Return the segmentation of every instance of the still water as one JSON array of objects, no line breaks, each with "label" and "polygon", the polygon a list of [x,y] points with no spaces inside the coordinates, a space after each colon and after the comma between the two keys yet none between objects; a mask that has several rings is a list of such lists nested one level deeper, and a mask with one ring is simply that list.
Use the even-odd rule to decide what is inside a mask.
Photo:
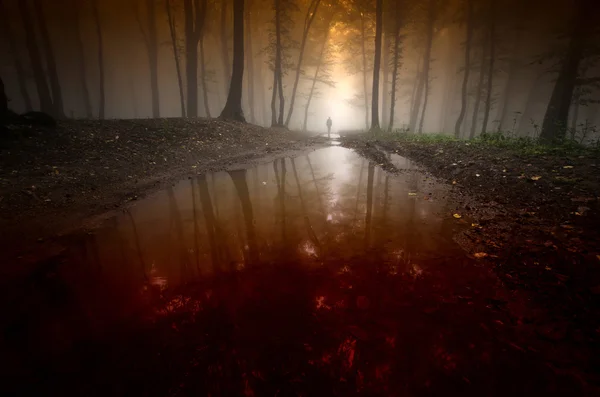
[{"label": "still water", "polygon": [[23,287],[6,314],[1,353],[4,357],[2,369],[10,395],[99,395],[324,396],[501,395],[539,391],[542,378],[547,394],[559,393],[564,385],[516,343],[505,306],[511,299],[491,270],[468,258],[451,237],[470,223],[455,219],[446,198],[450,187],[429,178],[409,161],[397,155],[390,159],[401,172],[392,176],[348,149],[333,145],[303,157],[283,158],[247,169],[206,174],[187,179],[140,202],[91,233],[72,237],[64,254],[51,260]]}]

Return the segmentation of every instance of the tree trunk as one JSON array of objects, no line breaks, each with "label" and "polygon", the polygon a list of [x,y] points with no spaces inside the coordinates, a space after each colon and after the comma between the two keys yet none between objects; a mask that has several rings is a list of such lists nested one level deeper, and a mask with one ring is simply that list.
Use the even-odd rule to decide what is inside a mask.
[{"label": "tree trunk", "polygon": [[234,0],[234,34],[233,69],[228,97],[224,108],[220,116],[223,119],[245,122],[242,107],[242,94],[243,84],[244,62],[244,0]]},{"label": "tree trunk", "polygon": [[283,121],[284,114],[285,100],[283,92],[282,71],[282,64],[280,61],[279,68],[279,73],[277,74],[278,78],[278,84],[279,102],[278,126],[283,126],[284,124],[284,119]]},{"label": "tree trunk", "polygon": [[589,38],[589,32],[590,26],[594,26],[591,20],[595,0],[580,0],[574,25],[567,51],[563,59],[560,71],[549,102],[542,126],[542,131],[540,137],[541,141],[550,142],[564,138],[566,131],[568,119],[568,115],[578,75],[579,66],[584,54],[586,42]]},{"label": "tree trunk", "polygon": [[277,90],[282,91],[281,82],[281,0],[274,0],[275,16],[275,31],[276,41],[275,45],[274,74],[273,95],[271,103],[272,117],[272,127],[280,124],[279,120],[283,120],[283,116],[281,113],[281,104],[282,98],[280,97],[280,113],[277,117],[276,110],[276,106]]},{"label": "tree trunk", "polygon": [[151,95],[152,103],[152,112],[153,118],[160,118],[160,104],[159,97],[160,99],[158,80],[158,43],[156,21],[156,13],[154,0],[146,0],[148,32],[147,43],[148,56],[150,71]]},{"label": "tree trunk", "polygon": [[207,0],[184,0],[185,28],[186,54],[186,67],[187,103],[187,117],[198,117],[198,80],[197,76],[198,62],[198,45],[203,33],[204,24],[207,5]]},{"label": "tree trunk", "polygon": [[391,34],[385,33],[383,39],[383,55],[382,53],[383,60],[382,71],[383,75],[382,90],[382,116],[381,125],[382,129],[386,129],[388,124],[389,118],[389,102],[390,98],[389,85],[390,87],[389,78],[390,50],[391,44]]},{"label": "tree trunk", "polygon": [[371,113],[371,131],[375,132],[380,129],[379,116],[379,77],[381,58],[382,36],[382,26],[383,0],[376,0],[376,23],[375,46],[375,54],[373,72],[372,100]]},{"label": "tree trunk", "polygon": [[495,0],[490,0],[490,22],[489,29],[490,57],[488,66],[487,96],[486,96],[484,116],[482,128],[481,132],[482,134],[486,133],[491,108],[493,85],[493,77],[494,73],[496,44],[495,31],[496,18],[495,15]]},{"label": "tree trunk", "polygon": [[221,6],[221,19],[220,23],[221,45],[221,53],[223,66],[224,82],[225,92],[229,92],[230,90],[231,68],[230,63],[228,43],[227,33],[228,15],[228,0],[220,0]]},{"label": "tree trunk", "polygon": [[42,44],[45,54],[49,80],[52,93],[53,115],[58,118],[65,118],[62,94],[62,90],[58,74],[56,62],[52,45],[41,0],[34,0],[34,7],[42,40]]},{"label": "tree trunk", "polygon": [[54,115],[53,105],[49,87],[45,75],[41,57],[36,39],[35,28],[31,18],[28,1],[17,1],[25,32],[26,44],[29,55],[32,71],[38,94],[40,109],[43,112]]},{"label": "tree trunk", "polygon": [[423,74],[424,98],[420,122],[419,123],[418,133],[422,135],[423,127],[429,95],[429,89],[430,80],[429,76],[430,72],[431,56],[433,42],[434,30],[436,18],[435,0],[429,0],[428,15],[428,26],[426,48],[424,57]]},{"label": "tree trunk", "polygon": [[76,43],[76,48],[78,61],[79,61],[78,68],[80,84],[83,91],[83,103],[86,117],[90,120],[93,116],[93,113],[89,89],[87,82],[87,72],[85,56],[85,45],[83,40],[81,22],[80,20],[81,16],[79,8],[80,6],[77,1],[73,1],[71,5],[75,15],[74,16],[75,34],[77,38]]},{"label": "tree trunk", "polygon": [[477,123],[480,111],[480,106],[483,93],[484,80],[486,75],[484,67],[486,57],[487,39],[483,43],[481,50],[480,67],[480,72],[476,90],[476,96],[474,104],[473,114],[470,129],[469,139],[473,139],[475,135],[475,131],[477,127]]},{"label": "tree trunk", "polygon": [[202,88],[203,100],[205,112],[205,117],[209,118],[213,117],[211,115],[209,99],[208,92],[208,83],[206,77],[206,63],[204,47],[204,33],[202,33],[199,41],[200,49],[200,67]]},{"label": "tree trunk", "polygon": [[497,130],[502,131],[507,122],[509,103],[512,97],[512,93],[515,86],[515,76],[518,60],[518,55],[522,37],[522,29],[518,29],[515,35],[515,39],[513,45],[510,63],[509,63],[507,79],[503,94],[502,105],[500,113],[499,122]]},{"label": "tree trunk", "polygon": [[168,19],[171,41],[176,69],[177,78],[179,91],[179,96],[181,111],[181,116],[185,118],[186,116],[185,102],[185,98],[181,68],[177,42],[177,35],[175,23],[170,4],[170,0],[165,0],[165,5]]},{"label": "tree trunk", "polygon": [[365,129],[368,130],[369,128],[369,109],[368,100],[367,77],[367,67],[366,52],[365,43],[366,39],[364,21],[365,18],[364,13],[361,13],[361,43],[362,55],[362,59],[363,85],[364,98],[365,116]]},{"label": "tree trunk", "polygon": [[[248,86],[248,95],[247,93],[250,122],[254,124],[256,123],[255,106],[255,96],[254,65],[254,61],[253,40],[251,20],[252,16],[250,10],[246,14],[246,43],[248,51],[246,51],[246,61],[247,69],[246,78]],[[250,6],[247,7],[248,11]]]},{"label": "tree trunk", "polygon": [[12,32],[10,28],[8,20],[5,18],[6,12],[1,1],[0,2],[0,24],[2,27],[2,32],[8,41],[10,54],[12,55],[17,76],[17,80],[22,98],[24,102],[25,110],[28,112],[33,109],[31,98],[27,90],[26,76],[24,67],[20,59],[18,47]]},{"label": "tree trunk", "polygon": [[390,115],[388,127],[388,132],[391,132],[393,128],[394,122],[396,99],[397,84],[398,78],[398,72],[400,60],[400,29],[401,27],[399,11],[397,6],[396,18],[395,21],[396,22],[394,44],[393,67],[392,82],[390,104]]},{"label": "tree trunk", "polygon": [[473,15],[473,0],[465,0],[467,8],[467,36],[465,46],[465,63],[464,67],[465,69],[463,77],[461,99],[461,109],[455,125],[455,138],[460,138],[461,129],[465,116],[467,104],[468,86],[471,63],[470,59],[473,35],[474,24]]},{"label": "tree trunk", "polygon": [[1,77],[0,78],[0,123],[1,123],[8,112],[8,99],[6,95],[4,83]]},{"label": "tree trunk", "polygon": [[326,27],[327,28],[326,33],[319,55],[318,63],[313,77],[312,82],[307,101],[305,108],[303,126],[301,131],[306,132],[307,128],[307,124],[309,109],[314,93],[316,85],[320,70],[322,65],[323,59],[329,38],[329,29],[331,18]]},{"label": "tree trunk", "polygon": [[301,72],[301,68],[307,39],[309,34],[310,28],[316,15],[321,0],[311,0],[305,17],[304,28],[301,41],[300,48],[296,70],[294,83],[290,100],[290,103],[284,126],[288,127],[293,113],[294,106],[297,88]]},{"label": "tree trunk", "polygon": [[104,119],[105,117],[106,98],[105,91],[105,78],[104,61],[103,38],[102,29],[98,6],[98,0],[92,0],[92,6],[93,16],[95,21],[96,27],[96,31],[98,42],[98,51],[97,55],[98,59],[99,75],[99,119]]},{"label": "tree trunk", "polygon": [[273,79],[272,94],[270,106],[271,108],[271,125],[272,127],[277,125],[276,101],[277,95],[278,82],[277,73],[277,69],[278,68],[274,67],[273,75]]}]

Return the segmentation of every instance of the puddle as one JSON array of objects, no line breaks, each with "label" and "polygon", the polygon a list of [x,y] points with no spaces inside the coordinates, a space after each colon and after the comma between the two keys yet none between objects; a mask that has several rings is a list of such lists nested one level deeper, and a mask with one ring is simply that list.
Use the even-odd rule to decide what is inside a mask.
[{"label": "puddle", "polygon": [[[545,371],[505,340],[507,317],[498,304],[509,298],[492,272],[468,259],[452,240],[453,231],[462,224],[453,218],[445,198],[449,187],[428,178],[408,160],[394,154],[392,161],[408,171],[392,176],[348,149],[332,146],[303,157],[282,159],[244,170],[203,175],[183,181],[138,203],[124,214],[108,221],[93,234],[74,237],[64,256],[33,278],[8,312],[2,349],[10,364],[5,370],[22,391],[68,391],[67,395],[182,395],[193,392],[217,395],[397,395],[435,395],[448,392],[472,395],[500,395],[536,386]],[[514,382],[496,383],[495,378],[510,377]]]}]

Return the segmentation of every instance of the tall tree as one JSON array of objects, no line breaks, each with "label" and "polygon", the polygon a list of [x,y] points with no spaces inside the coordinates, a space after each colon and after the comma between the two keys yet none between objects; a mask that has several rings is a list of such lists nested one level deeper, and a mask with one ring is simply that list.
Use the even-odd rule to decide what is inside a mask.
[{"label": "tall tree", "polygon": [[0,122],[1,122],[8,112],[8,99],[5,92],[5,88],[4,83],[2,79],[2,77],[0,77]]},{"label": "tall tree", "polygon": [[247,94],[250,123],[256,123],[255,106],[255,85],[254,64],[253,37],[253,29],[251,8],[251,4],[247,4],[245,8],[245,27],[246,31],[245,38],[246,39],[245,43],[247,50],[245,53],[247,71],[246,75],[246,79],[248,87],[248,92]]},{"label": "tall tree", "polygon": [[223,67],[223,71],[224,77],[223,81],[225,85],[225,92],[229,92],[230,87],[231,71],[229,52],[228,37],[227,30],[229,15],[228,10],[228,6],[229,0],[221,0],[220,29],[221,52]]},{"label": "tall tree", "polygon": [[93,116],[93,113],[89,88],[87,81],[87,71],[85,55],[85,44],[84,44],[82,27],[80,5],[78,1],[74,0],[71,4],[74,15],[74,24],[76,40],[76,47],[78,63],[78,75],[82,91],[83,91],[83,103],[86,117],[90,120]]},{"label": "tall tree", "polygon": [[564,138],[566,132],[570,107],[578,77],[579,68],[587,45],[591,35],[591,30],[595,27],[594,18],[598,14],[595,0],[578,0],[575,9],[575,15],[571,22],[567,49],[562,60],[559,73],[544,118],[540,138],[547,142]]},{"label": "tall tree", "polygon": [[171,0],[165,0],[165,7],[167,15],[168,20],[171,43],[176,70],[178,84],[180,105],[181,109],[181,116],[186,118],[185,98],[183,82],[181,70],[179,51],[178,49],[177,32],[175,21],[171,5]]},{"label": "tall tree", "polygon": [[98,0],[92,0],[92,12],[96,27],[96,31],[98,43],[98,50],[97,54],[99,71],[99,119],[104,119],[105,117],[106,98],[105,91],[105,77],[104,58],[103,37],[102,28],[98,5]]},{"label": "tall tree", "polygon": [[198,62],[198,45],[203,33],[205,19],[207,6],[207,0],[184,0],[185,28],[186,68],[187,102],[187,117],[198,117],[198,80],[197,76]]},{"label": "tall tree", "polygon": [[152,112],[153,118],[160,118],[160,98],[158,80],[158,42],[156,20],[155,0],[145,0],[146,8],[146,26],[140,21],[137,9],[135,12],[136,18],[138,18],[138,24],[143,37],[147,53],[150,72],[150,86],[152,106]]},{"label": "tall tree", "polygon": [[50,89],[47,82],[38,45],[36,38],[35,29],[29,8],[28,1],[17,1],[24,28],[27,48],[34,79],[37,90],[39,101],[41,111],[54,115],[54,109],[50,92]]},{"label": "tall tree", "polygon": [[50,35],[45,16],[42,1],[40,0],[34,0],[34,8],[36,13],[37,21],[40,30],[43,47],[45,54],[47,68],[50,85],[52,92],[52,97],[53,113],[56,118],[64,118],[64,109],[62,93],[62,89],[58,73],[56,61]]},{"label": "tall tree", "polygon": [[13,58],[15,70],[17,75],[17,80],[22,98],[23,99],[26,111],[31,111],[33,107],[32,105],[31,98],[27,89],[25,69],[19,56],[19,50],[16,41],[10,28],[8,19],[5,17],[7,13],[3,6],[3,1],[0,0],[0,25],[2,29],[2,33],[7,40],[9,45],[9,51]]},{"label": "tall tree", "polygon": [[371,110],[371,131],[375,132],[380,129],[379,118],[379,76],[381,60],[382,34],[382,24],[383,0],[376,0],[376,21],[375,44],[375,53],[373,73],[372,103]]},{"label": "tall tree", "polygon": [[395,20],[394,43],[393,60],[392,83],[391,92],[388,131],[391,132],[393,128],[394,123],[396,99],[398,76],[401,59],[401,37],[400,33],[402,25],[401,15],[401,9],[399,4],[396,4]]},{"label": "tall tree", "polygon": [[[272,126],[283,126],[283,117],[284,103],[282,81],[282,26],[281,28],[282,20],[282,0],[274,0],[275,20],[275,51],[274,66],[273,70],[274,76],[273,90],[271,103],[272,119]],[[279,92],[279,96],[280,104],[278,117],[276,110],[276,99]]]},{"label": "tall tree", "polygon": [[244,0],[234,0],[234,42],[233,65],[233,69],[229,86],[229,92],[225,106],[220,116],[223,119],[235,120],[245,122],[242,107],[242,94],[244,66]]},{"label": "tall tree", "polygon": [[284,126],[288,127],[293,113],[296,94],[300,77],[302,70],[302,63],[306,45],[311,26],[316,16],[321,0],[311,0],[305,16],[300,48],[296,69],[294,82],[290,100],[290,103]]},{"label": "tall tree", "polygon": [[468,86],[471,63],[471,51],[474,27],[474,19],[473,0],[465,0],[467,15],[466,17],[467,21],[467,29],[464,58],[465,60],[464,71],[461,94],[461,109],[455,125],[455,129],[454,133],[456,138],[460,138],[461,129],[466,112],[468,91]]},{"label": "tall tree", "polygon": [[423,132],[423,128],[429,96],[430,86],[430,80],[431,58],[435,26],[437,15],[437,8],[440,4],[435,0],[429,0],[427,12],[427,34],[423,68],[423,85],[424,97],[422,110],[418,130],[419,135]]},{"label": "tall tree", "polygon": [[484,116],[481,133],[486,133],[491,109],[494,77],[494,71],[496,56],[495,52],[496,52],[496,0],[490,0],[489,15],[489,36],[488,40],[489,44],[489,55],[487,77],[487,84]]},{"label": "tall tree", "polygon": [[479,69],[479,78],[476,89],[475,96],[474,106],[470,131],[469,138],[472,139],[474,138],[478,120],[479,119],[481,100],[483,95],[484,83],[486,75],[485,63],[486,57],[486,50],[488,46],[488,38],[486,34],[481,47]]}]

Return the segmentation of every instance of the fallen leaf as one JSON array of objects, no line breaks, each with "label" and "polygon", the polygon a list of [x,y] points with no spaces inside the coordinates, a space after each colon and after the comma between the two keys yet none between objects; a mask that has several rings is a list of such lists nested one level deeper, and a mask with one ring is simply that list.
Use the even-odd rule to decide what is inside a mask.
[{"label": "fallen leaf", "polygon": [[459,219],[463,217],[459,214],[455,213],[454,215],[453,213],[453,217],[457,219]]},{"label": "fallen leaf", "polygon": [[533,176],[532,175],[531,180],[536,181],[542,178],[541,176]]},{"label": "fallen leaf", "polygon": [[475,174],[476,177],[480,177],[480,174]]},{"label": "fallen leaf", "polygon": [[452,182],[453,185],[456,185],[457,183],[456,179],[455,181],[454,179]]},{"label": "fallen leaf", "polygon": [[484,258],[488,256],[488,254],[484,252],[477,252],[479,253],[474,253],[473,256],[478,259]]},{"label": "fallen leaf", "polygon": [[417,196],[417,193],[411,192],[409,192],[408,195],[411,196]]},{"label": "fallen leaf", "polygon": [[566,165],[568,166],[563,166],[564,169],[572,169],[573,167],[574,166]]}]

